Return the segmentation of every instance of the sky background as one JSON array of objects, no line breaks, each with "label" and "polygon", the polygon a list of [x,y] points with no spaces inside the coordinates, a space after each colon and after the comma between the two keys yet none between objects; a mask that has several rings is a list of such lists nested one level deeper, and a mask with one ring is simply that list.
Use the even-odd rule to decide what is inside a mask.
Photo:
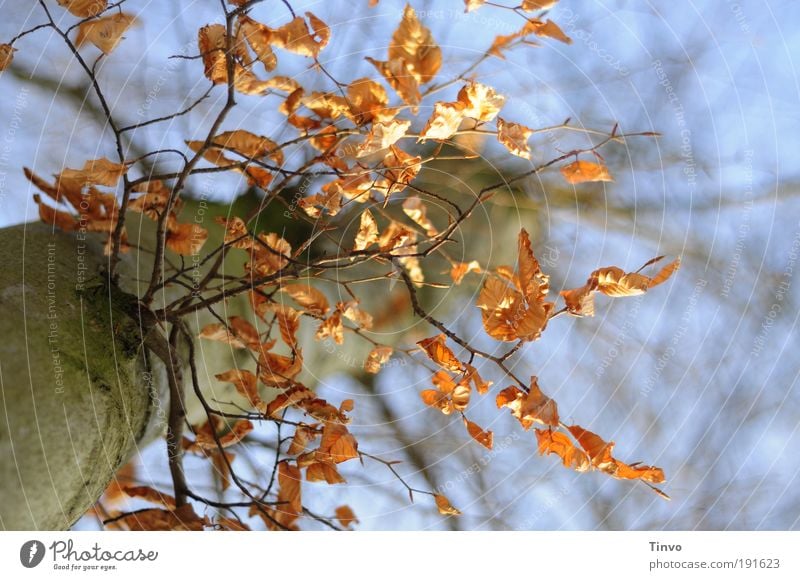
[{"label": "sky background", "polygon": [[[349,466],[342,471],[352,485],[333,491],[322,487],[313,499],[321,510],[347,502],[367,529],[800,529],[800,401],[798,345],[800,218],[797,136],[800,131],[800,88],[793,56],[800,53],[800,4],[791,1],[583,2],[563,0],[548,14],[574,41],[570,46],[542,38],[541,46],[509,51],[505,60],[490,59],[478,68],[478,78],[509,96],[503,117],[536,128],[572,119],[576,125],[608,131],[617,122],[623,132],[658,131],[660,139],[632,139],[603,151],[616,182],[566,188],[555,171],[526,182],[521,193],[500,195],[465,235],[465,246],[493,264],[512,263],[519,226],[533,232],[535,250],[556,289],[581,285],[591,270],[612,264],[633,270],[655,255],[683,256],[683,267],[673,280],[642,297],[619,300],[599,298],[596,318],[553,320],[543,339],[528,347],[515,364],[519,375],[537,374],[543,390],[558,401],[562,416],[617,442],[618,458],[657,464],[667,471],[666,503],[642,485],[567,471],[552,457],[538,457],[534,439],[486,398],[473,411],[476,422],[495,431],[495,451],[487,452],[468,439],[459,423],[423,406],[416,393],[428,386],[429,372],[408,363],[390,366],[368,387],[384,397],[370,396],[346,363],[346,352],[328,358],[315,376],[317,389],[328,399],[357,398],[353,430],[376,453],[405,460],[400,469],[416,486],[438,486],[465,515],[457,519],[439,516],[424,496],[411,506],[402,487],[380,465]],[[22,166],[47,175],[114,151],[77,67],[59,39],[44,31],[19,41],[13,69],[0,75],[0,227],[37,219]],[[141,19],[97,73],[116,115],[125,125],[158,116],[192,101],[207,89],[200,62],[167,57],[196,54],[195,29],[220,17],[216,0],[153,2],[130,0],[125,5]],[[364,56],[381,57],[404,4],[383,0],[374,9],[361,1],[292,3],[298,14],[309,9],[331,25],[333,39],[320,58],[337,79],[374,75]],[[462,71],[500,35],[515,31],[522,22],[512,14],[489,6],[465,15],[461,1],[411,2],[442,47],[444,70]],[[175,147],[203,133],[225,95],[220,88],[190,115],[133,134],[129,157],[154,148]],[[479,348],[499,348],[481,330],[474,299],[480,283],[476,279],[448,293],[437,313]],[[242,97],[229,123],[252,128],[276,140],[291,136],[274,98]],[[0,42],[44,20],[35,2],[0,0]],[[566,132],[532,138],[533,165],[587,141],[585,135]],[[311,88],[330,88],[309,71],[303,58],[289,56],[278,69]],[[509,161],[494,144],[485,144],[483,164],[503,175],[526,169],[524,160]],[[215,200],[228,203],[244,186],[233,177],[220,177],[208,191]],[[148,476],[167,485],[158,444],[142,452]],[[290,19],[278,1],[261,5],[253,15],[271,26]],[[448,176],[430,176],[457,195],[462,168]],[[430,335],[431,330],[409,324],[409,337]],[[425,459],[427,475],[418,472],[409,454]],[[188,470],[202,480],[206,468],[199,463]],[[48,2],[57,18],[70,19],[54,2]],[[256,448],[253,465],[270,460]],[[384,404],[398,421],[387,425]]]}]

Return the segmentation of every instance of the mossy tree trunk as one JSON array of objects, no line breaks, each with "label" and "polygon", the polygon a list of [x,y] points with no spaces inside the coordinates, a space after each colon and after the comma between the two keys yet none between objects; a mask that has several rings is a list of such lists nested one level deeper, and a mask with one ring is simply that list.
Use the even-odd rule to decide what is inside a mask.
[{"label": "mossy tree trunk", "polygon": [[[118,469],[137,452],[137,448],[163,428],[165,371],[163,365],[142,346],[140,327],[120,299],[121,293],[109,285],[103,274],[108,262],[99,239],[54,231],[44,224],[27,224],[0,230],[0,359],[0,529],[67,529],[92,506]],[[131,284],[135,259],[128,255],[120,266],[120,284]]]}]

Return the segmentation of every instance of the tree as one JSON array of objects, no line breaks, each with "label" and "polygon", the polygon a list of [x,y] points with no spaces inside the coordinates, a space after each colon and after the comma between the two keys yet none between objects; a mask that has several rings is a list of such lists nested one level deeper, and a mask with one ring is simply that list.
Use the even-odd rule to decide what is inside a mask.
[{"label": "tree", "polygon": [[[506,9],[521,18],[518,31],[500,36],[463,71],[447,72],[439,44],[409,4],[397,21],[381,23],[393,31],[385,51],[381,31],[366,60],[375,68],[372,77],[336,78],[319,57],[336,35],[316,14],[297,15],[288,3],[288,21],[269,27],[260,0],[223,2],[222,23],[198,22],[196,53],[175,57],[209,83],[206,91],[168,114],[129,124],[119,121],[123,101],[109,99],[97,72],[145,13],[129,12],[125,2],[58,0],[72,19],[40,0],[44,23],[24,31],[0,48],[0,66],[9,67],[19,38],[48,30],[58,36],[84,73],[107,126],[114,156],[89,159],[78,168],[59,167],[53,181],[40,176],[44,168],[26,169],[42,221],[50,226],[4,231],[13,275],[6,288],[22,285],[7,305],[27,317],[28,293],[38,297],[36,334],[45,335],[55,319],[56,346],[34,354],[49,363],[30,376],[34,407],[21,391],[8,408],[23,411],[9,427],[1,464],[18,472],[2,479],[19,498],[2,519],[13,527],[68,527],[89,508],[100,511],[107,526],[131,529],[240,529],[259,521],[269,529],[294,529],[311,519],[333,528],[347,528],[358,520],[347,505],[332,506],[333,517],[312,512],[306,499],[316,488],[304,482],[344,484],[353,459],[385,466],[412,498],[427,495],[442,515],[460,514],[442,492],[409,484],[390,459],[371,452],[368,437],[356,437],[349,423],[359,409],[358,399],[324,400],[312,384],[324,356],[351,342],[364,351],[356,372],[372,376],[401,357],[429,370],[431,385],[420,392],[421,404],[463,423],[463,437],[491,451],[494,434],[471,415],[475,399],[491,397],[499,411],[507,409],[543,455],[556,455],[566,468],[640,482],[663,497],[664,472],[658,467],[621,461],[612,454],[614,443],[577,424],[567,424],[534,375],[522,375],[512,361],[521,350],[530,349],[555,318],[594,316],[595,296],[638,296],[669,279],[680,263],[654,258],[632,273],[612,265],[589,272],[585,284],[551,297],[548,274],[534,255],[532,238],[524,227],[515,232],[515,251],[503,251],[500,265],[457,253],[465,225],[487,207],[495,194],[556,168],[567,186],[614,181],[601,153],[608,146],[655,133],[592,129],[566,122],[531,128],[502,114],[507,98],[476,76],[481,64],[538,41],[569,43],[571,39],[545,13],[556,2],[528,2]],[[475,140],[494,139],[506,155],[527,161],[527,167],[458,195],[428,185],[425,173],[455,162],[462,168],[481,163]],[[150,437],[160,416],[172,489],[120,484],[106,490],[106,501],[94,505],[113,476]],[[477,293],[473,309],[493,347],[488,350],[438,316],[436,290],[472,283]],[[143,128],[172,123],[216,95],[220,101],[211,117],[181,144],[137,151],[133,136]],[[52,368],[62,369],[64,424],[50,406],[44,446],[24,439],[24,424],[43,420],[35,414]],[[294,135],[277,140],[232,117],[242,101],[252,99],[279,110]],[[235,172],[250,190],[230,209],[193,192],[193,180],[221,178]],[[532,135],[577,132],[585,142],[539,163],[532,163]],[[217,475],[218,497],[200,492],[183,469],[187,456],[211,463]],[[407,314],[426,324],[426,336],[407,345],[411,333],[376,332],[376,318],[389,327]],[[270,449],[272,461],[253,478],[240,475],[241,456],[250,447]],[[104,513],[120,494],[158,506]],[[67,475],[56,485],[41,471],[53,455],[70,457],[58,467]],[[299,56],[308,62],[303,81],[282,73],[281,64]],[[64,443],[75,433],[86,439],[73,461]],[[19,469],[14,446],[22,444],[33,467]],[[51,260],[56,266],[37,277],[23,276]],[[9,318],[9,334],[28,321]],[[216,390],[202,381],[208,371],[216,380]],[[28,494],[45,499],[33,506],[24,502]],[[484,9],[481,2],[469,1],[466,10]],[[4,353],[4,360],[19,356],[19,348]],[[104,417],[93,429],[90,413]],[[25,376],[26,365],[17,366],[15,376]]]}]

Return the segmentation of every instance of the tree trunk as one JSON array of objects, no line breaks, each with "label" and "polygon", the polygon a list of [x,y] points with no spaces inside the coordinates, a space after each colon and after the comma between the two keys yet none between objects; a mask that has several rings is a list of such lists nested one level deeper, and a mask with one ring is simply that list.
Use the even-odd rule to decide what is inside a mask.
[{"label": "tree trunk", "polygon": [[[98,238],[64,233],[38,222],[0,230],[0,366],[0,529],[67,529],[96,502],[116,471],[136,453],[138,448],[161,431],[166,410],[163,394],[166,382],[163,364],[142,348],[140,328],[122,302],[122,293],[110,287],[103,273],[109,261]],[[119,268],[121,289],[133,293],[135,255],[126,256]]]}]

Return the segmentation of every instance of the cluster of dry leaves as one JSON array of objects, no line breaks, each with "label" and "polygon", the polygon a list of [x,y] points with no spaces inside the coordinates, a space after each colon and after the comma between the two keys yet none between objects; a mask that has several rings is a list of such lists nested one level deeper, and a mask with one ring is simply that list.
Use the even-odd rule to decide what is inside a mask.
[{"label": "cluster of dry leaves", "polygon": [[[390,38],[384,59],[368,57],[378,76],[341,82],[330,92],[310,90],[292,77],[274,74],[286,52],[308,58],[319,71],[325,71],[317,57],[332,39],[330,26],[310,11],[274,28],[254,19],[251,9],[257,2],[227,0],[232,8],[224,24],[209,24],[198,28],[198,58],[208,82],[245,95],[279,98],[277,108],[298,136],[285,144],[241,128],[230,128],[184,144],[196,161],[202,159],[219,171],[237,171],[248,184],[279,196],[272,188],[279,177],[286,183],[286,146],[308,144],[313,156],[296,174],[320,170],[334,176],[298,203],[307,218],[325,222],[356,203],[358,229],[341,258],[352,263],[362,260],[399,266],[417,308],[415,289],[425,285],[423,242],[437,249],[469,213],[437,227],[420,192],[413,184],[421,169],[462,132],[476,132],[493,137],[508,153],[530,161],[535,130],[501,115],[507,98],[492,87],[467,77],[435,85],[442,66],[442,50],[409,4]],[[247,259],[240,280],[249,283],[249,317],[233,316],[201,328],[200,339],[222,342],[245,354],[253,364],[220,371],[215,379],[232,385],[247,404],[240,419],[211,415],[182,440],[182,451],[210,461],[221,478],[222,492],[238,482],[233,469],[237,446],[245,444],[257,421],[274,421],[295,427],[287,449],[276,458],[273,497],[251,498],[249,515],[261,518],[268,529],[295,529],[307,509],[303,501],[304,482],[344,483],[341,464],[363,456],[349,426],[353,400],[332,405],[300,380],[305,361],[299,333],[302,321],[314,325],[316,339],[342,344],[348,331],[363,337],[373,328],[373,319],[356,297],[333,305],[312,280],[290,275],[313,239],[295,248],[277,232],[251,232],[248,220],[233,215],[217,222],[224,231],[223,252],[242,252]],[[128,179],[132,163],[102,159],[87,161],[82,169],[63,169],[50,184],[26,168],[25,173],[41,193],[35,195],[42,221],[64,229],[105,233],[108,253],[128,248],[121,216],[131,210],[163,223],[166,248],[180,255],[199,255],[209,234],[201,225],[179,220],[183,181]],[[549,296],[549,278],[535,258],[527,231],[519,232],[517,267],[484,268],[476,261],[451,263],[451,283],[460,285],[469,272],[485,278],[476,302],[486,334],[497,341],[518,343],[514,350],[539,338],[556,315],[593,316],[595,294],[618,297],[638,295],[667,280],[679,265],[677,259],[652,276],[611,267],[596,269],[583,286],[559,292],[564,304],[560,310]],[[661,468],[623,462],[611,456],[614,444],[579,426],[561,423],[556,402],[542,392],[534,376],[528,384],[516,383],[494,394],[498,409],[507,408],[526,431],[534,425],[539,453],[557,455],[566,467],[579,471],[597,470],[617,478],[641,480],[651,486],[665,481]],[[470,438],[492,450],[493,434],[466,417],[472,395],[488,395],[493,383],[482,378],[474,364],[476,352],[441,325],[442,332],[417,344],[439,368],[432,376],[433,388],[421,391],[422,402],[446,415],[459,415]],[[239,518],[197,516],[190,504],[177,505],[175,497],[146,486],[118,486],[106,496],[112,502],[124,497],[147,501],[160,507],[115,515],[114,524],[129,529],[248,529]],[[138,19],[103,0],[57,0],[80,21],[74,40],[76,50],[89,43],[108,56]],[[524,0],[513,12],[524,15],[524,25],[512,34],[497,36],[484,55],[503,59],[505,52],[519,45],[535,45],[538,38],[572,42],[555,22],[527,15],[550,9],[557,1]],[[561,174],[568,184],[614,181],[594,146],[564,158]],[[373,341],[363,367],[374,374],[394,356],[393,347]],[[453,100],[433,102],[429,118],[415,118],[426,96],[451,83],[459,88]],[[334,518],[344,529],[358,521],[349,506],[338,507]],[[366,204],[382,210],[397,199],[405,222],[380,210],[381,224]],[[0,45],[0,70],[10,66],[15,50],[10,43]],[[431,493],[441,514],[459,514],[445,496]],[[448,345],[449,339],[468,351],[469,359],[461,360]],[[482,0],[466,0],[465,9],[469,12],[487,4]],[[437,141],[436,153],[429,154],[420,146],[427,141]],[[123,208],[116,193],[121,181],[125,192]],[[583,152],[594,160],[577,158]]]},{"label": "cluster of dry leaves", "polygon": [[[614,444],[577,425],[568,426],[561,423],[556,402],[542,392],[534,375],[528,385],[512,385],[499,392],[495,400],[498,408],[508,408],[526,431],[538,423],[546,428],[535,430],[540,454],[558,454],[565,467],[580,471],[595,469],[620,479],[637,479],[651,484],[664,483],[664,472],[658,467],[636,464],[629,465],[614,458],[611,454]],[[517,271],[508,266],[499,266],[487,276],[476,304],[481,311],[484,330],[490,336],[501,341],[517,341],[524,343],[539,339],[555,312],[555,303],[546,300],[549,290],[549,277],[543,273],[532,251],[529,236],[523,228],[519,235]],[[441,334],[417,343],[427,356],[443,369],[436,372],[432,378],[435,388],[420,392],[423,402],[445,414],[460,413],[470,436],[488,449],[492,449],[492,433],[469,421],[464,413],[468,406],[473,385],[479,396],[487,393],[491,384],[482,380],[474,367],[461,361],[447,345],[445,334]],[[636,296],[667,280],[679,266],[679,260],[675,260],[662,268],[654,277],[648,277],[638,272],[628,273],[617,267],[602,268],[592,272],[586,284],[579,288],[561,291],[566,306],[560,311],[579,316],[594,316],[593,294],[597,292],[613,297]],[[659,257],[647,262],[642,268],[652,265],[664,257]],[[662,491],[652,488],[663,497],[668,497]]]}]

